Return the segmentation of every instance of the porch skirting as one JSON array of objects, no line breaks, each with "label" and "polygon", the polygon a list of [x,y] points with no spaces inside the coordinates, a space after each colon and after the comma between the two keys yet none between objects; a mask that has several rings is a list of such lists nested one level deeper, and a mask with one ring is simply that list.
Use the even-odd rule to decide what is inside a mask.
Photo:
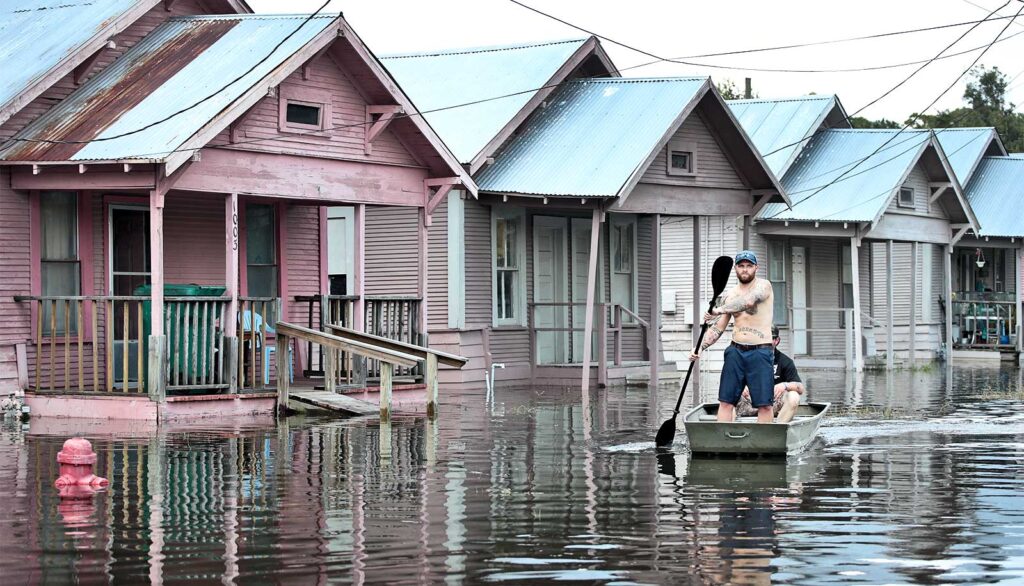
[{"label": "porch skirting", "polygon": [[238,417],[260,415],[272,415],[275,411],[276,393],[251,393],[168,397],[165,403],[152,402],[146,395],[115,395],[95,393],[69,394],[59,394],[26,392],[25,401],[33,418],[83,418],[164,422],[202,418]]}]

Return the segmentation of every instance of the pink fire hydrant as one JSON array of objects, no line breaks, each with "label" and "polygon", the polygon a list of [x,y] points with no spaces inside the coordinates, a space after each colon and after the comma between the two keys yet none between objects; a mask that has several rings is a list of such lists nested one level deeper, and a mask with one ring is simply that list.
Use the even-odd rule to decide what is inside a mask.
[{"label": "pink fire hydrant", "polygon": [[93,475],[93,467],[97,460],[97,456],[93,450],[90,442],[83,438],[72,438],[65,441],[62,449],[57,456],[57,460],[60,465],[60,476],[54,484],[59,488],[74,486],[102,487],[107,486],[110,482],[105,478]]}]

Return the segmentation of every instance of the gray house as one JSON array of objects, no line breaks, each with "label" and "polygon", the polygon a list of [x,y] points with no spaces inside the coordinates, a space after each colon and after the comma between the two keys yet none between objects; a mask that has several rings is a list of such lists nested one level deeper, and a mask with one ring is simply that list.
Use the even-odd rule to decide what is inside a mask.
[{"label": "gray house", "polygon": [[771,280],[776,290],[776,322],[782,330],[784,347],[804,366],[861,368],[867,359],[890,365],[934,358],[950,347],[948,314],[943,312],[951,291],[948,247],[956,230],[978,230],[978,223],[964,195],[951,162],[957,153],[948,154],[933,131],[858,130],[846,128],[846,118],[837,97],[813,97],[781,100],[741,100],[730,103],[735,114],[778,176],[793,204],[791,209],[771,203],[756,212],[749,230],[738,232],[735,242],[745,242],[759,254],[762,276]]},{"label": "gray house", "polygon": [[[383,58],[383,62],[483,187],[477,200],[452,191],[447,200],[446,226],[430,239],[431,275],[445,273],[447,287],[431,288],[431,295],[447,296],[447,324],[431,321],[431,342],[472,358],[469,367],[445,373],[449,383],[477,386],[496,362],[505,366],[497,375],[499,384],[612,384],[655,374],[662,365],[660,344],[662,227],[683,217],[734,217],[752,214],[759,201],[785,203],[779,184],[708,78],[619,78],[594,38],[560,43],[491,48]],[[473,101],[476,94],[492,97],[516,93],[515,98],[491,99],[456,115],[431,110],[456,103]],[[458,84],[439,88],[436,79],[474,81],[468,96]]]}]

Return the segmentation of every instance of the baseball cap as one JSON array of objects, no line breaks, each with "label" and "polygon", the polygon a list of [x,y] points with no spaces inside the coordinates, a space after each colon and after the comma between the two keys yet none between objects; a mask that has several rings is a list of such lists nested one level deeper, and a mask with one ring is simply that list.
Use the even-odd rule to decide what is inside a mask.
[{"label": "baseball cap", "polygon": [[777,325],[773,325],[771,328],[771,335],[773,339],[778,338],[780,337],[779,329]]},{"label": "baseball cap", "polygon": [[737,265],[738,264],[743,261],[747,261],[753,263],[751,264],[757,265],[756,255],[750,250],[743,250],[736,255],[734,261]]}]

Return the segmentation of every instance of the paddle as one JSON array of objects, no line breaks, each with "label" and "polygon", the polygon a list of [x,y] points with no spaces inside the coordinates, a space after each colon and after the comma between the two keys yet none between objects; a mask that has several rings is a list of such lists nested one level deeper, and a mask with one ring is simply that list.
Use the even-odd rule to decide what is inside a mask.
[{"label": "paddle", "polygon": [[[684,394],[691,376],[695,362],[694,360],[689,366],[686,376],[680,390],[672,417],[663,423],[656,434],[655,442],[657,447],[667,446],[673,442],[676,431],[676,420]],[[733,265],[732,257],[720,256],[715,261],[712,268],[712,284],[714,293],[709,304],[709,313],[714,306],[715,301],[723,291],[728,281]],[[703,323],[695,345],[695,351],[699,348],[708,327],[708,323]]]}]

